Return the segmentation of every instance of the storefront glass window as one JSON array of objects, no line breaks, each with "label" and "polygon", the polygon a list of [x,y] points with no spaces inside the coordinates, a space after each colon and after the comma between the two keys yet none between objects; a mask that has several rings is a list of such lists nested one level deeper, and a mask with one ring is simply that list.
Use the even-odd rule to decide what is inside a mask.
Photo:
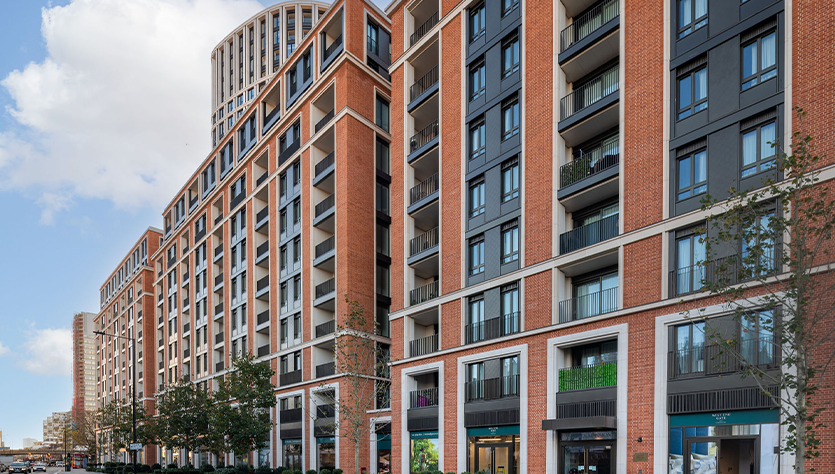
[{"label": "storefront glass window", "polygon": [[326,437],[324,438],[317,438],[318,466],[319,469],[335,469],[335,439],[332,437]]},{"label": "storefront glass window", "polygon": [[410,472],[413,474],[422,473],[426,471],[434,471],[438,470],[439,447],[439,440],[438,431],[425,431],[421,432],[410,432],[411,441],[410,452]]},{"label": "storefront glass window", "polygon": [[283,442],[283,467],[293,470],[302,470],[302,439],[285,439]]},{"label": "storefront glass window", "polygon": [[490,474],[518,474],[520,446],[519,425],[487,428],[468,428],[468,471],[473,472],[483,471]]}]

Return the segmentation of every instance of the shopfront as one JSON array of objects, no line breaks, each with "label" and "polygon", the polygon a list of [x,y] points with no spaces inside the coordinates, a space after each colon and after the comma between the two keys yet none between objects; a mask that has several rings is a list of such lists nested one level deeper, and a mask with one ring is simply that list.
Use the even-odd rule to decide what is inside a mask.
[{"label": "shopfront", "polygon": [[780,437],[779,412],[776,408],[775,409],[754,410],[676,415],[670,415],[669,474],[774,474],[778,474]]},{"label": "shopfront", "polygon": [[410,472],[413,474],[438,470],[440,448],[439,433],[436,429],[432,431],[416,431],[410,432]]},{"label": "shopfront", "polygon": [[316,437],[317,457],[318,462],[317,467],[319,470],[327,468],[328,469],[334,469],[336,466],[336,452],[335,437]]},{"label": "shopfront", "polygon": [[559,439],[559,460],[560,474],[580,474],[584,473],[615,474],[616,456],[616,447],[617,435],[615,430],[601,430],[599,431],[563,431],[558,433]]},{"label": "shopfront", "polygon": [[391,472],[391,434],[378,434],[376,443],[377,473],[386,473]]},{"label": "shopfront", "polygon": [[302,470],[302,455],[303,457],[302,448],[302,439],[282,439],[282,466],[288,469],[295,470]]},{"label": "shopfront", "polygon": [[481,428],[467,428],[468,444],[468,471],[473,472],[483,471],[487,474],[518,474],[520,446],[520,430],[519,425]]}]

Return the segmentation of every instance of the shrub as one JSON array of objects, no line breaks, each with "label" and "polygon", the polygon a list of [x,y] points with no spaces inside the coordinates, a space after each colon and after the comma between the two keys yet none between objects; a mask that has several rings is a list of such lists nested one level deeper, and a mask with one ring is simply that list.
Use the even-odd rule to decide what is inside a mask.
[{"label": "shrub", "polygon": [[153,471],[153,474],[164,474],[164,471],[160,469],[157,469]]},{"label": "shrub", "polygon": [[305,474],[318,474],[316,470],[310,469],[305,472]]},{"label": "shrub", "polygon": [[333,470],[333,474],[342,474],[343,472],[343,470],[338,468],[336,468]]},{"label": "shrub", "polygon": [[169,463],[166,467],[166,469],[177,469],[179,466],[175,463]]},{"label": "shrub", "polygon": [[154,463],[151,467],[152,471],[155,471],[163,469],[159,463]]},{"label": "shrub", "polygon": [[214,466],[210,465],[212,464],[205,463],[207,464],[203,464],[200,468],[200,472],[206,473],[207,472],[214,472],[215,470]]},{"label": "shrub", "polygon": [[332,474],[332,471],[330,469],[324,468],[319,471],[319,474]]}]

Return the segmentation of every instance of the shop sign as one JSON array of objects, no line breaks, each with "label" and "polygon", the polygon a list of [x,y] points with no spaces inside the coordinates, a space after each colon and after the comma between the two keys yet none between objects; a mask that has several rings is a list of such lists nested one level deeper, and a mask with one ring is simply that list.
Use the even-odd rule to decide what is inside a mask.
[{"label": "shop sign", "polygon": [[335,443],[335,437],[317,437],[316,440],[317,443]]},{"label": "shop sign", "polygon": [[302,439],[284,439],[282,441],[284,445],[302,445]]},{"label": "shop sign", "polygon": [[779,410],[775,409],[765,409],[761,410],[727,411],[720,412],[679,415],[670,415],[670,427],[708,426],[723,425],[755,424],[764,423],[779,423]]},{"label": "shop sign", "polygon": [[508,435],[520,435],[520,430],[519,425],[514,425],[512,426],[489,427],[483,428],[469,428],[467,431],[467,437],[487,436]]},{"label": "shop sign", "polygon": [[433,439],[439,437],[439,431],[422,431],[410,432],[410,439]]}]

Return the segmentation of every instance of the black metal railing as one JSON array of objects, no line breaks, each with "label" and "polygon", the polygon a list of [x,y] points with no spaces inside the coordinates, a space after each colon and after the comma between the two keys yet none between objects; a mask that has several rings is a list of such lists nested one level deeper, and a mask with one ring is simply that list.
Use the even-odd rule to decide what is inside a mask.
[{"label": "black metal railing", "polygon": [[269,171],[264,171],[261,175],[256,181],[256,187],[260,186],[267,178],[269,173],[267,172]]},{"label": "black metal railing", "polygon": [[506,335],[518,333],[520,330],[520,312],[514,312],[502,316],[498,318],[493,318],[465,325],[465,332],[466,344],[498,338]]},{"label": "black metal railing", "polygon": [[224,363],[222,360],[221,362],[217,362],[215,365],[215,372],[219,372],[223,370],[224,370]]},{"label": "black metal railing", "polygon": [[317,204],[314,209],[315,213],[315,218],[319,217],[323,214],[330,209],[334,207],[335,203],[335,194],[331,194]]},{"label": "black metal railing", "polygon": [[264,127],[265,129],[272,125],[275,118],[277,121],[277,117],[280,112],[281,107],[277,103],[269,113],[265,113],[264,122]]},{"label": "black metal railing", "polygon": [[286,149],[279,154],[279,162],[280,164],[287,160],[291,156],[297,151],[299,150],[300,146],[300,140],[298,139],[288,145]]},{"label": "black metal railing", "polygon": [[331,293],[335,292],[335,277],[320,284],[315,287],[315,298],[323,297]]},{"label": "black metal railing", "polygon": [[190,330],[190,323],[185,323],[183,326],[183,331],[184,333],[188,333]]},{"label": "black metal railing", "polygon": [[741,283],[758,277],[760,271],[764,275],[770,275],[775,273],[779,270],[778,259],[780,252],[779,244],[775,247],[765,250],[771,255],[763,255],[758,258],[745,259],[740,255],[732,255],[703,262],[669,271],[669,290],[670,296],[677,296],[701,291],[714,285],[726,286]]},{"label": "black metal railing", "polygon": [[199,200],[197,196],[194,197],[194,198],[190,200],[189,204],[189,208],[191,209],[195,207],[197,204]]},{"label": "black metal railing", "polygon": [[560,171],[560,185],[562,189],[601,172],[616,166],[619,164],[619,141],[613,141],[584,152],[581,157],[577,158],[566,164],[561,166]]},{"label": "black metal railing", "polygon": [[332,43],[332,44],[325,49],[323,56],[323,62],[329,58],[336,50],[342,43],[343,39],[341,33]]},{"label": "black metal railing", "polygon": [[439,242],[438,226],[425,232],[410,240],[410,256],[413,256],[421,252],[437,246]]},{"label": "black metal railing", "polygon": [[412,205],[424,198],[438,191],[439,189],[439,185],[438,174],[436,173],[418,184],[411,188],[410,193],[410,205]]},{"label": "black metal railing", "polygon": [[281,386],[283,386],[301,382],[302,378],[302,370],[296,370],[294,371],[280,374],[279,378],[279,382]]},{"label": "black metal railing", "polygon": [[465,389],[466,401],[499,399],[501,398],[518,396],[519,392],[519,375],[505,376],[468,382],[465,383]]},{"label": "black metal railing", "polygon": [[280,423],[285,423],[298,422],[302,420],[303,410],[302,408],[294,408],[292,409],[280,410],[280,414],[279,417]]},{"label": "black metal railing", "polygon": [[190,356],[190,349],[187,348],[183,350],[183,358],[189,358]]},{"label": "black metal railing", "polygon": [[260,325],[265,323],[269,321],[269,310],[265,310],[258,314],[256,318],[257,324],[258,325]]},{"label": "black metal railing", "polygon": [[268,252],[269,248],[269,241],[267,241],[258,246],[256,250],[256,258],[259,258]]},{"label": "black metal railing", "polygon": [[220,214],[215,218],[214,223],[216,225],[217,225],[221,222],[223,218],[223,214]]},{"label": "black metal railing", "polygon": [[410,392],[410,408],[421,408],[438,406],[439,402],[439,387],[435,387],[431,388],[414,390]]},{"label": "black metal railing", "polygon": [[779,367],[781,362],[781,352],[778,339],[771,334],[765,334],[745,333],[749,336],[744,340],[734,342],[727,346],[716,344],[710,344],[675,350],[668,352],[668,378],[673,379],[714,375],[741,372],[754,367],[764,370],[775,369]]},{"label": "black metal railing", "polygon": [[321,419],[322,418],[335,418],[335,406],[332,404],[327,404],[325,405],[318,405],[316,408],[316,417]]},{"label": "black metal railing", "polygon": [[331,152],[325,157],[316,164],[314,168],[314,177],[318,177],[322,173],[329,167],[334,164],[334,152]]},{"label": "black metal railing", "polygon": [[410,101],[413,101],[424,92],[433,86],[438,83],[439,78],[438,69],[438,65],[436,65],[420,78],[416,80],[414,84],[410,88]]},{"label": "black metal railing", "polygon": [[269,287],[269,275],[267,275],[258,280],[256,284],[256,291],[259,292],[264,289]]},{"label": "black metal railing", "polygon": [[324,323],[320,324],[315,327],[315,337],[321,337],[335,332],[336,328],[336,320],[331,320]]},{"label": "black metal railing", "polygon": [[195,233],[194,243],[196,244],[198,242],[206,235],[206,229],[204,228]]},{"label": "black metal railing", "polygon": [[318,258],[327,253],[331,251],[335,248],[335,236],[332,236],[315,246],[315,258]]},{"label": "black metal railing", "polygon": [[223,273],[221,273],[217,275],[214,280],[215,287],[216,287],[223,283]]},{"label": "black metal railing", "polygon": [[316,377],[319,378],[334,375],[336,371],[335,362],[330,362],[323,364],[316,366]]},{"label": "black metal railing", "polygon": [[436,352],[439,350],[439,334],[432,334],[432,335],[416,338],[409,343],[411,357],[415,357]]},{"label": "black metal railing", "polygon": [[438,23],[439,19],[439,12],[437,11],[427,19],[422,25],[417,28],[414,33],[410,35],[410,47],[413,45],[429,31]]},{"label": "black metal railing", "polygon": [[316,133],[322,129],[329,121],[333,119],[335,111],[334,109],[331,109],[323,118],[316,123],[315,128],[315,132],[313,133]]},{"label": "black metal railing", "polygon": [[256,217],[256,223],[258,223],[265,219],[269,217],[269,206],[266,206],[261,210],[257,212]]},{"label": "black metal railing", "polygon": [[410,305],[415,305],[435,298],[440,295],[440,281],[437,280],[411,290],[410,293]]},{"label": "black metal railing", "polygon": [[614,386],[617,384],[617,362],[612,363],[606,363],[563,368],[559,370],[558,383],[559,387],[559,391],[566,391],[587,389]]},{"label": "black metal railing", "polygon": [[223,253],[223,245],[222,243],[215,247],[214,251],[214,255],[217,256]]},{"label": "black metal railing", "polygon": [[618,287],[615,287],[562,301],[559,304],[559,313],[560,323],[565,323],[619,310],[618,309]]},{"label": "black metal railing", "polygon": [[437,137],[439,130],[439,123],[437,119],[433,122],[425,127],[410,138],[410,153],[414,152]]},{"label": "black metal railing", "polygon": [[222,332],[220,332],[215,335],[215,344],[219,344],[219,343],[223,342],[224,338],[224,333]]},{"label": "black metal railing", "polygon": [[574,18],[572,24],[561,31],[560,36],[560,53],[565,51],[574,44],[588,36],[619,15],[619,0],[607,0],[579,16]]},{"label": "black metal railing", "polygon": [[619,66],[615,66],[606,71],[575,89],[560,100],[560,115],[562,121],[603,99],[619,90]]},{"label": "black metal railing", "polygon": [[215,305],[214,315],[216,316],[223,313],[224,309],[223,307],[223,303],[222,303]]},{"label": "black metal railing", "polygon": [[184,272],[182,276],[182,280],[183,284],[187,283],[189,279],[190,275],[189,272]]},{"label": "black metal railing", "polygon": [[603,218],[599,220],[586,225],[581,226],[564,233],[560,234],[560,253],[565,254],[612,238],[617,237],[619,230],[619,214],[615,214]]},{"label": "black metal railing", "polygon": [[262,357],[268,355],[270,351],[270,347],[269,344],[265,344],[267,345],[260,346],[257,350],[257,357]]}]

